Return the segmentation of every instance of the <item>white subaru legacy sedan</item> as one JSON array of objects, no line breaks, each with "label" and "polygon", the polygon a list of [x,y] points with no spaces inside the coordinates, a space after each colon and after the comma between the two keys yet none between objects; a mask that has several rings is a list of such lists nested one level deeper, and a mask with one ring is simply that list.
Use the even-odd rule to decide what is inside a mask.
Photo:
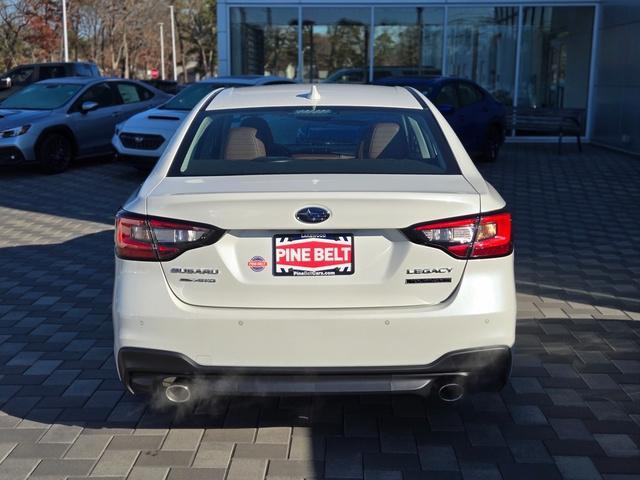
[{"label": "white subaru legacy sedan", "polygon": [[113,309],[116,359],[120,378],[132,393],[160,393],[173,402],[184,402],[198,395],[431,392],[450,402],[468,392],[500,389],[509,378],[516,315],[511,218],[500,195],[480,175],[446,120],[426,98],[411,88],[322,84],[219,89],[206,96],[186,119],[151,174],[116,216],[116,270]]}]

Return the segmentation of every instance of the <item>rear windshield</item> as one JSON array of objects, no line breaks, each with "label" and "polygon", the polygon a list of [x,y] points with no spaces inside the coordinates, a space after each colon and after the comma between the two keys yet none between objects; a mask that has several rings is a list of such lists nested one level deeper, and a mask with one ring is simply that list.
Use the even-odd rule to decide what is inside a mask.
[{"label": "rear windshield", "polygon": [[76,84],[62,84],[45,83],[41,84],[33,84],[28,86],[7,98],[0,104],[0,108],[19,109],[47,110],[59,108],[71,99],[82,87],[82,85]]},{"label": "rear windshield", "polygon": [[196,118],[180,147],[170,171],[171,176],[215,176],[228,175],[361,173],[366,174],[456,174],[460,171],[432,114],[426,110],[410,110],[383,108],[309,107],[305,108],[279,108],[201,112]]}]

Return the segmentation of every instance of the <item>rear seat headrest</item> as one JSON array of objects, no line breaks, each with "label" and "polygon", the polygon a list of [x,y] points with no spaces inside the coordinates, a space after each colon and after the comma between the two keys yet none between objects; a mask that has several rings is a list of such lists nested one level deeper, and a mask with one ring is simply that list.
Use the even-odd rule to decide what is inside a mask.
[{"label": "rear seat headrest", "polygon": [[250,127],[237,127],[230,129],[228,135],[224,153],[225,160],[251,160],[257,158],[266,156],[265,144],[257,137],[257,129]]}]

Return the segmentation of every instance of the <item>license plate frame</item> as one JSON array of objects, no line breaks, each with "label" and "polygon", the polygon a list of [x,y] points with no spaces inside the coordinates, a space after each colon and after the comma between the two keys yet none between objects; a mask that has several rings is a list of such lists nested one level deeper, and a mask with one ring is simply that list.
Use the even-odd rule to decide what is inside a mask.
[{"label": "license plate frame", "polygon": [[[303,276],[307,277],[352,275],[355,271],[355,263],[354,234],[348,233],[304,232],[306,233],[293,233],[275,234],[272,238],[272,274],[276,277],[292,277]],[[285,250],[294,250],[297,245],[299,253],[296,257],[303,259],[296,265],[291,259],[294,253],[290,253],[290,258],[282,260],[278,259],[278,252]],[[329,260],[315,261],[314,257],[317,249],[324,250],[323,256],[327,256],[327,251],[331,249],[333,258]],[[309,260],[305,260],[304,253],[301,249],[310,250]],[[348,261],[343,261],[348,254]],[[287,253],[280,253],[281,257]],[[322,244],[326,244],[323,249]]]}]

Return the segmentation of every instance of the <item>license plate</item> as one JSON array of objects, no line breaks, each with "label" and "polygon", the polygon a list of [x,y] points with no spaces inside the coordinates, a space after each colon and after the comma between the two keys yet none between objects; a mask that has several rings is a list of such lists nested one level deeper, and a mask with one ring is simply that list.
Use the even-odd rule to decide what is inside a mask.
[{"label": "license plate", "polygon": [[282,234],[273,236],[273,276],[321,276],[350,275],[354,273],[354,260],[353,235],[344,233],[305,233],[301,234]]}]

